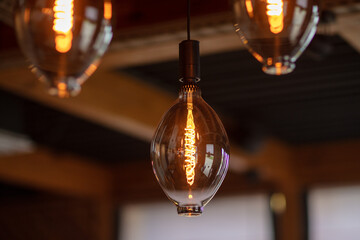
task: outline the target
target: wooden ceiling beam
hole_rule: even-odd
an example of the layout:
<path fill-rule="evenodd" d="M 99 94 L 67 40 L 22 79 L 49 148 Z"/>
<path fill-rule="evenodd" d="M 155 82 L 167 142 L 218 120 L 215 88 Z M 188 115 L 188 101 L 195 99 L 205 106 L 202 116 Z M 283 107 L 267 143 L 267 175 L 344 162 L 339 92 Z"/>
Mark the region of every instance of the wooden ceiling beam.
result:
<path fill-rule="evenodd" d="M 0 87 L 16 94 L 33 100 L 62 111 L 88 120 L 146 141 L 150 140 L 153 134 L 154 130 L 162 115 L 170 106 L 175 97 L 127 75 L 115 72 L 97 70 L 90 80 L 85 83 L 83 90 L 77 97 L 66 99 L 62 99 L 51 96 L 47 93 L 44 87 L 27 68 L 14 68 L 0 71 Z"/>
<path fill-rule="evenodd" d="M 357 12 L 345 14 L 338 14 L 337 17 L 335 25 L 336 32 L 343 38 L 355 49 L 359 52 L 360 52 L 360 11 Z M 360 3 L 359 5 L 358 4 L 360 10 Z"/>
<path fill-rule="evenodd" d="M 124 33 L 124 39 L 113 40 L 107 52 L 102 59 L 101 69 L 106 70 L 110 70 L 119 69 L 132 66 L 155 63 L 165 61 L 175 60 L 178 59 L 179 50 L 178 46 L 181 41 L 185 40 L 186 36 L 185 29 L 179 28 L 179 22 L 167 23 L 165 28 L 172 30 L 166 32 L 163 25 L 147 26 L 149 32 L 146 36 L 140 35 L 136 35 L 132 32 Z M 192 31 L 192 37 L 200 42 L 200 51 L 201 55 L 212 54 L 229 51 L 239 50 L 244 48 L 239 38 L 236 34 L 230 21 L 223 24 L 219 19 L 220 23 L 208 26 L 200 26 Z M 28 63 L 25 60 L 22 53 L 17 49 L 3 49 L 0 54 L 0 70 L 11 68 L 26 67 Z M 222 18 L 217 15 L 216 18 Z M 197 21 L 201 22 L 201 18 Z M 212 16 L 205 16 L 211 18 Z"/>
<path fill-rule="evenodd" d="M 297 179 L 301 179 L 301 184 L 305 187 L 312 187 L 318 185 L 350 184 L 356 184 L 360 183 L 360 163 L 359 159 L 360 153 L 360 140 L 352 140 L 350 141 L 333 142 L 329 143 L 313 144 L 305 146 L 293 147 L 293 164 L 296 169 Z"/>
<path fill-rule="evenodd" d="M 158 35 L 146 37 L 136 38 L 124 41 L 115 41 L 112 45 L 102 61 L 102 69 L 116 69 L 144 64 L 148 64 L 179 59 L 178 58 L 179 52 L 178 44 L 185 39 L 186 32 L 182 31 L 177 32 L 171 32 L 167 34 Z M 215 26 L 194 30 L 192 34 L 193 38 L 200 41 L 200 51 L 201 55 L 206 55 L 229 51 L 239 50 L 244 48 L 239 38 L 234 31 L 232 26 L 230 23 L 227 25 L 223 25 Z M 174 73 L 175 78 L 177 73 Z"/>
<path fill-rule="evenodd" d="M 72 155 L 55 153 L 45 149 L 40 149 L 33 153 L 4 156 L 0 158 L 0 181 L 25 186 L 35 189 L 66 195 L 101 199 L 105 199 L 119 203 L 139 202 L 165 199 L 164 195 L 153 174 L 150 162 L 145 161 L 108 168 L 91 162 L 91 160 Z M 219 193 L 227 195 L 253 192 L 282 191 L 288 194 L 300 193 L 302 189 L 322 185 L 356 184 L 360 183 L 360 164 L 357 157 L 360 153 L 360 141 L 354 141 L 301 146 L 284 149 L 273 140 L 261 153 L 254 155 L 249 160 L 254 162 L 254 169 L 260 170 L 260 175 L 249 177 L 246 173 L 238 174 L 230 171 Z"/>
<path fill-rule="evenodd" d="M 33 153 L 23 154 L 18 154 L 0 157 L 0 177 L 1 181 L 24 186 L 34 189 L 74 196 L 96 198 L 101 199 L 110 198 L 112 193 L 112 184 L 113 182 L 111 172 L 106 168 L 97 164 L 94 164 L 89 161 L 74 155 L 64 154 L 57 154 L 45 149 L 39 149 Z"/>
<path fill-rule="evenodd" d="M 3 182 L 26 187 L 31 189 L 68 196 L 97 199 L 111 203 L 116 203 L 143 202 L 155 200 L 164 200 L 165 196 L 157 182 L 152 170 L 151 165 L 149 161 L 145 161 L 118 166 L 106 167 L 91 162 L 91 160 L 70 154 L 61 154 L 44 149 L 39 149 L 33 153 L 21 154 L 0 157 L 0 181 Z M 220 192 L 223 195 L 269 191 L 272 187 L 271 181 L 250 178 L 243 174 L 237 174 L 230 172 L 224 182 Z"/>

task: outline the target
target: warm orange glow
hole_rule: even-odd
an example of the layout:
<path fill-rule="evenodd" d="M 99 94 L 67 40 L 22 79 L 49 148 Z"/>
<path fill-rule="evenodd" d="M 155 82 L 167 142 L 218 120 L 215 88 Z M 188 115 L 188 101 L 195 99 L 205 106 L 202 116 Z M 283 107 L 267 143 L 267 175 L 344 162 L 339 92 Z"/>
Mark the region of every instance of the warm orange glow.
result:
<path fill-rule="evenodd" d="M 74 10 L 73 12 L 74 4 L 74 0 L 55 0 L 53 9 L 54 13 L 54 22 L 53 29 L 55 32 L 55 47 L 58 52 L 65 53 L 71 49 L 73 36 L 72 32 L 73 24 L 73 18 Z"/>
<path fill-rule="evenodd" d="M 42 8 L 41 10 L 43 14 L 51 16 L 49 15 L 52 15 L 53 11 L 51 8 L 50 8 Z"/>
<path fill-rule="evenodd" d="M 95 71 L 97 69 L 97 65 L 95 64 L 91 64 L 85 71 L 85 73 L 87 76 L 91 76 Z"/>
<path fill-rule="evenodd" d="M 283 29 L 284 25 L 283 4 L 283 0 L 267 0 L 267 12 L 268 19 L 270 26 L 270 31 L 275 34 L 280 33 Z"/>
<path fill-rule="evenodd" d="M 191 199 L 193 198 L 192 194 L 189 194 L 188 198 Z"/>
<path fill-rule="evenodd" d="M 281 75 L 282 65 L 282 63 L 280 62 L 276 62 L 275 65 L 276 71 L 276 75 Z"/>
<path fill-rule="evenodd" d="M 62 98 L 67 97 L 68 95 L 67 89 L 67 85 L 65 83 L 61 82 L 57 84 L 58 94 L 59 97 Z"/>
<path fill-rule="evenodd" d="M 24 12 L 24 21 L 25 23 L 29 23 L 30 19 L 30 9 L 28 8 L 26 8 Z"/>
<path fill-rule="evenodd" d="M 57 35 L 55 39 L 56 50 L 59 52 L 64 53 L 68 52 L 71 48 L 72 44 L 72 39 L 73 37 L 72 32 L 68 32 L 65 34 Z"/>
<path fill-rule="evenodd" d="M 252 52 L 253 56 L 260 62 L 264 61 L 263 60 L 263 57 L 257 53 L 256 52 Z"/>
<path fill-rule="evenodd" d="M 195 175 L 195 167 L 196 163 L 195 158 L 196 151 L 195 146 L 195 126 L 193 114 L 192 112 L 193 108 L 192 98 L 191 95 L 188 97 L 187 108 L 188 112 L 187 117 L 187 121 L 185 131 L 185 163 L 184 165 L 186 173 L 187 182 L 190 186 L 194 183 Z M 190 194 L 189 197 L 190 199 Z"/>
<path fill-rule="evenodd" d="M 253 16 L 253 8 L 251 0 L 246 0 L 245 3 L 246 9 L 250 18 L 253 18 L 254 14 Z"/>
<path fill-rule="evenodd" d="M 112 5 L 110 1 L 105 1 L 104 6 L 104 17 L 105 19 L 110 20 L 112 17 Z"/>
<path fill-rule="evenodd" d="M 58 84 L 58 89 L 64 91 L 66 90 L 66 84 L 62 82 Z"/>

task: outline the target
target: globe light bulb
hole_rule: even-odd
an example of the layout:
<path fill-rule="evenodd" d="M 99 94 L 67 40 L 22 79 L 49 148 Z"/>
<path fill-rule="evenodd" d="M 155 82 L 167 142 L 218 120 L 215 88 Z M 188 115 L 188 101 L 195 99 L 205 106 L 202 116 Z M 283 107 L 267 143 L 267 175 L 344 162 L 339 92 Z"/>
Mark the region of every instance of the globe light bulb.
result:
<path fill-rule="evenodd" d="M 199 47 L 199 42 L 192 40 L 185 40 L 180 45 L 180 61 L 182 86 L 179 93 L 179 97 L 175 103 L 163 117 L 151 142 L 151 157 L 153 169 L 157 180 L 167 196 L 177 207 L 178 214 L 186 216 L 197 216 L 201 214 L 205 205 L 209 202 L 216 192 L 224 179 L 228 169 L 229 161 L 229 141 L 225 130 L 219 118 L 215 112 L 202 98 L 200 89 L 197 84 L 199 69 L 198 51 Z"/>
<path fill-rule="evenodd" d="M 112 7 L 110 0 L 89 1 L 67 0 L 48 0 L 40 1 L 20 0 L 15 9 L 15 25 L 18 41 L 24 53 L 30 62 L 30 68 L 42 82 L 46 83 L 49 88 L 49 93 L 61 97 L 74 96 L 80 92 L 83 83 L 97 68 L 101 58 L 105 52 L 112 39 L 112 29 L 111 25 Z"/>
<path fill-rule="evenodd" d="M 313 0 L 294 1 L 290 0 L 233 0 L 234 26 L 243 43 L 257 60 L 263 64 L 262 70 L 267 74 L 278 75 L 290 73 L 295 69 L 295 62 L 306 48 L 312 39 L 316 31 L 316 26 L 319 20 L 318 13 L 318 7 Z"/>

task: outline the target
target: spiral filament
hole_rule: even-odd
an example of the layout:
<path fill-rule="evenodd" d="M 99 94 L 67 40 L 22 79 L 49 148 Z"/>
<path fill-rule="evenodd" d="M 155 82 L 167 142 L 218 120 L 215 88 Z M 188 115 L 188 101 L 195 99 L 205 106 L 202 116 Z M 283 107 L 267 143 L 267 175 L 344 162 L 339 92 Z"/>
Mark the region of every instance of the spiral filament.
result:
<path fill-rule="evenodd" d="M 53 29 L 55 32 L 55 47 L 58 52 L 65 53 L 71 49 L 73 36 L 72 31 L 73 24 L 74 4 L 74 0 L 55 0 L 53 9 L 54 13 Z"/>
<path fill-rule="evenodd" d="M 284 20 L 283 9 L 283 0 L 267 0 L 267 12 L 266 12 L 270 26 L 270 31 L 275 34 L 280 33 L 283 29 L 284 25 L 283 20 Z"/>
<path fill-rule="evenodd" d="M 196 151 L 195 146 L 195 126 L 194 119 L 192 111 L 193 109 L 193 105 L 191 95 L 188 100 L 187 107 L 188 112 L 187 117 L 187 121 L 185 131 L 185 163 L 184 165 L 186 174 L 187 182 L 190 186 L 194 183 L 195 175 L 195 167 L 196 163 L 195 158 Z"/>

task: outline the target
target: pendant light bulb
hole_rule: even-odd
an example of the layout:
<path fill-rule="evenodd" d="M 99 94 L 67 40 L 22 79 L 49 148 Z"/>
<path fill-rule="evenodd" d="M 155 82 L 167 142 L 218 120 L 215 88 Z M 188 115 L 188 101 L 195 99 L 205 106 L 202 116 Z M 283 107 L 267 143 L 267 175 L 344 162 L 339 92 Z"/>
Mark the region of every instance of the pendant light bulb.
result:
<path fill-rule="evenodd" d="M 276 75 L 286 74 L 292 72 L 295 68 L 295 62 L 306 48 L 312 39 L 316 31 L 316 27 L 319 19 L 318 14 L 318 7 L 313 0 L 294 1 L 288 0 L 232 0 L 234 17 L 234 26 L 243 43 L 257 60 L 263 64 L 262 70 L 267 74 Z"/>
<path fill-rule="evenodd" d="M 67 0 L 54 0 L 38 1 L 22 0 L 17 3 L 15 10 L 15 25 L 18 41 L 24 53 L 30 62 L 30 67 L 37 77 L 48 86 L 50 94 L 60 97 L 65 97 L 74 96 L 80 92 L 82 83 L 97 69 L 101 58 L 105 52 L 112 38 L 112 29 L 111 25 L 112 7 L 110 0 L 89 1 Z"/>
<path fill-rule="evenodd" d="M 215 112 L 202 98 L 200 89 L 197 84 L 199 80 L 200 67 L 199 60 L 199 42 L 192 40 L 184 40 L 180 45 L 180 79 L 182 86 L 179 93 L 179 97 L 175 103 L 163 117 L 152 140 L 150 150 L 153 169 L 157 180 L 167 196 L 177 207 L 178 214 L 185 216 L 197 216 L 201 214 L 205 205 L 209 202 L 216 192 L 224 179 L 228 169 L 229 161 L 229 141 L 225 130 L 219 118 Z"/>

